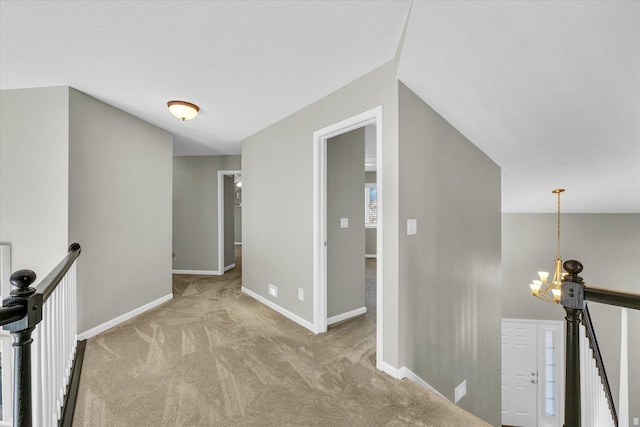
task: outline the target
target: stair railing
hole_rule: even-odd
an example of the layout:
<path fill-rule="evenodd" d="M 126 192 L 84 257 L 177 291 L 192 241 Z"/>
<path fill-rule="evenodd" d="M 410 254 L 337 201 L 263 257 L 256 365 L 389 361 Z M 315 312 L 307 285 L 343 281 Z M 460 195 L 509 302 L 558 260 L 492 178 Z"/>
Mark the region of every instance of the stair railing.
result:
<path fill-rule="evenodd" d="M 0 309 L 0 325 L 13 336 L 14 360 L 13 391 L 13 427 L 50 426 L 57 425 L 62 416 L 62 410 L 76 350 L 77 311 L 75 261 L 81 251 L 80 245 L 75 243 L 70 246 L 67 254 L 57 266 L 40 283 L 36 288 L 29 286 L 35 282 L 36 274 L 30 270 L 19 270 L 11 275 L 10 281 L 16 288 L 11 291 L 9 297 L 3 300 L 3 305 Z M 32 342 L 35 356 L 32 360 Z M 36 374 L 32 384 L 32 373 Z"/>
<path fill-rule="evenodd" d="M 565 427 L 582 427 L 582 413 L 584 413 L 585 426 L 603 426 L 607 425 L 618 426 L 618 419 L 604 365 L 586 302 L 590 301 L 640 310 L 640 294 L 598 288 L 586 286 L 578 274 L 583 270 L 583 266 L 579 261 L 571 260 L 563 264 L 564 270 L 568 272 L 562 281 L 561 301 L 566 313 L 566 357 Z M 581 365 L 583 370 L 585 383 L 581 385 Z M 609 407 L 606 414 L 600 408 Z M 582 404 L 582 396 L 589 400 Z"/>

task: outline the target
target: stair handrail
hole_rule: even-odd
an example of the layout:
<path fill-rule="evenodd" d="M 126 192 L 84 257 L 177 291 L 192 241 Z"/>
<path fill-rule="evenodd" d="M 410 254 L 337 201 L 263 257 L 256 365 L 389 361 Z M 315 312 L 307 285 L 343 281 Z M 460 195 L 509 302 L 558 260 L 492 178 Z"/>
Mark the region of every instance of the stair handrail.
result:
<path fill-rule="evenodd" d="M 31 270 L 19 270 L 10 275 L 10 281 L 16 288 L 12 289 L 9 297 L 5 298 L 0 309 L 0 326 L 9 331 L 13 338 L 14 357 L 13 400 L 13 427 L 31 427 L 32 423 L 31 355 L 32 333 L 42 318 L 43 305 L 55 290 L 80 254 L 81 248 L 77 242 L 69 246 L 68 253 L 58 264 L 41 282 L 36 288 L 31 287 L 36 278 L 36 274 Z"/>
<path fill-rule="evenodd" d="M 582 315 L 582 321 L 586 331 L 587 339 L 589 340 L 598 371 L 605 393 L 614 424 L 616 426 L 618 426 L 618 417 L 606 371 L 593 325 L 588 306 L 585 301 L 585 306 Z"/>

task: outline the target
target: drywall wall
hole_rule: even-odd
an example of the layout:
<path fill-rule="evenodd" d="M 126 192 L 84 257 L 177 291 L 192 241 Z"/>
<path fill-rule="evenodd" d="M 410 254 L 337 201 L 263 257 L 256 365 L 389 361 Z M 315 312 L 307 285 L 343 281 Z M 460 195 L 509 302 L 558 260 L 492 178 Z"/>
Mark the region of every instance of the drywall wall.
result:
<path fill-rule="evenodd" d="M 364 214 L 362 203 L 362 194 L 364 194 L 364 173 L 362 167 L 364 160 L 364 127 L 327 139 L 327 316 L 332 317 L 365 307 Z M 345 218 L 347 222 L 346 227 L 341 223 Z"/>
<path fill-rule="evenodd" d="M 377 251 L 377 227 L 366 227 L 365 230 L 365 255 L 376 255 Z M 376 172 L 365 172 L 365 183 L 376 183 L 377 178 L 376 176 Z"/>
<path fill-rule="evenodd" d="M 382 154 L 382 170 L 378 172 L 384 188 L 383 276 L 384 324 L 378 326 L 384 329 L 384 349 L 382 357 L 389 365 L 398 367 L 397 254 L 398 231 L 397 88 L 394 62 L 390 61 L 333 93 L 242 141 L 243 188 L 243 286 L 309 322 L 313 322 L 313 132 L 382 105 Z M 270 282 L 280 287 L 277 300 L 268 295 L 266 285 Z M 305 301 L 299 301 L 296 294 L 299 287 L 304 289 Z"/>
<path fill-rule="evenodd" d="M 78 329 L 81 333 L 172 293 L 171 272 L 171 236 L 172 152 L 173 138 L 171 134 L 124 112 L 73 89 L 69 89 L 69 239 L 82 244 L 82 253 L 78 263 Z"/>
<path fill-rule="evenodd" d="M 233 175 L 224 175 L 224 182 L 223 194 L 224 206 L 223 214 L 224 222 L 223 226 L 224 238 L 224 264 L 225 268 L 235 263 L 234 250 L 235 228 L 235 208 L 234 210 L 235 188 L 234 179 Z"/>
<path fill-rule="evenodd" d="M 575 259 L 583 263 L 584 269 L 581 275 L 587 285 L 640 293 L 640 214 L 568 214 L 561 215 L 561 254 L 564 260 Z M 509 318 L 555 320 L 563 321 L 565 313 L 560 305 L 544 302 L 531 296 L 528 284 L 537 277 L 537 271 L 552 271 L 556 252 L 557 214 L 502 214 L 502 254 L 503 268 L 502 317 Z M 588 303 L 616 405 L 618 401 L 620 362 L 620 308 L 594 303 Z M 640 417 L 640 364 L 633 362 L 640 360 L 640 311 L 628 310 L 629 405 L 631 417 Z M 563 205 L 571 210 L 571 189 L 563 194 Z M 549 208 L 554 209 L 555 197 L 549 189 Z"/>
<path fill-rule="evenodd" d="M 186 156 L 184 157 L 174 157 L 173 166 L 173 252 L 177 256 L 172 265 L 174 270 L 218 271 L 218 178 L 217 174 L 219 170 L 240 170 L 240 156 Z"/>
<path fill-rule="evenodd" d="M 36 284 L 42 279 L 60 262 L 68 250 L 68 172 L 69 168 L 68 89 L 64 87 L 6 90 L 0 92 L 0 241 L 11 244 L 12 263 L 11 270 L 30 269 L 37 273 Z"/>
<path fill-rule="evenodd" d="M 401 362 L 408 368 L 450 400 L 454 401 L 454 389 L 465 379 L 467 392 L 457 405 L 494 425 L 500 425 L 501 324 L 499 299 L 501 275 L 500 270 L 500 168 L 482 152 L 399 81 L 400 209 L 399 267 L 400 297 Z M 407 235 L 407 219 L 417 219 L 417 235 Z"/>

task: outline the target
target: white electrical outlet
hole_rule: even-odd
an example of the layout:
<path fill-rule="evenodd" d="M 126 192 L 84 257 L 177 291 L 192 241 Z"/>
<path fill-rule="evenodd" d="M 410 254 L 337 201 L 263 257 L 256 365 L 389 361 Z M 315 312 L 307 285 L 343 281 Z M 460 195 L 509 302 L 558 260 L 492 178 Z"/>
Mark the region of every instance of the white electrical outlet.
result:
<path fill-rule="evenodd" d="M 298 288 L 298 300 L 300 301 L 304 301 L 304 289 L 302 288 Z"/>
<path fill-rule="evenodd" d="M 340 218 L 340 228 L 348 228 L 349 220 L 348 218 Z"/>
<path fill-rule="evenodd" d="M 268 294 L 276 298 L 278 297 L 278 287 L 270 283 L 268 283 Z"/>
<path fill-rule="evenodd" d="M 457 386 L 454 391 L 454 403 L 457 403 L 460 399 L 466 395 L 466 380 L 465 380 Z"/>
<path fill-rule="evenodd" d="M 634 417 L 633 420 L 633 425 L 636 426 L 640 425 L 640 419 L 638 417 Z"/>

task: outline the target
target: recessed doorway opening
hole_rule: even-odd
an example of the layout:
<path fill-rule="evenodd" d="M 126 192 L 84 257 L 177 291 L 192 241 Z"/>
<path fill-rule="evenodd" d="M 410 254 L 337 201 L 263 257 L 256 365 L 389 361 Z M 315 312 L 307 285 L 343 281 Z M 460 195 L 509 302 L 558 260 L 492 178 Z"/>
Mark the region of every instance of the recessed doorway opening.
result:
<path fill-rule="evenodd" d="M 375 125 L 375 146 L 376 150 L 375 167 L 377 175 L 376 184 L 376 206 L 377 210 L 376 227 L 376 304 L 376 367 L 382 370 L 384 365 L 382 360 L 383 342 L 383 278 L 382 271 L 384 251 L 382 238 L 383 222 L 382 210 L 383 202 L 382 171 L 382 106 L 373 109 L 314 132 L 313 138 L 314 176 L 314 215 L 313 222 L 314 226 L 313 239 L 314 256 L 313 269 L 314 281 L 313 292 L 314 296 L 313 323 L 315 333 L 322 333 L 327 331 L 328 322 L 327 311 L 327 264 L 327 145 L 329 139 L 368 125 Z M 348 226 L 341 218 L 341 225 Z"/>

